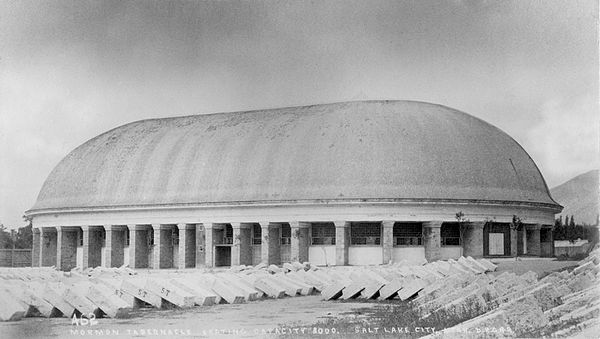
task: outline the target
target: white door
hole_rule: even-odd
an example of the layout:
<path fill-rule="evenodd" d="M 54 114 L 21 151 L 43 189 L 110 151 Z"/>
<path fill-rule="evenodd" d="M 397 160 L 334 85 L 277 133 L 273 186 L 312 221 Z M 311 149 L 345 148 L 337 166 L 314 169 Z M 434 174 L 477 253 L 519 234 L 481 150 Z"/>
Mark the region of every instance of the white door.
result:
<path fill-rule="evenodd" d="M 489 233 L 489 255 L 504 255 L 504 233 Z"/>

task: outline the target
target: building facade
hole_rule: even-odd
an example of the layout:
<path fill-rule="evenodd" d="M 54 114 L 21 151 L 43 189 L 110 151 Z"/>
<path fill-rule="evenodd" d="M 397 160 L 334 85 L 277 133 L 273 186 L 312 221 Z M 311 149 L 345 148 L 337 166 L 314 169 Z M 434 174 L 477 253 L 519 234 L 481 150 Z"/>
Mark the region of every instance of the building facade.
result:
<path fill-rule="evenodd" d="M 552 200 L 543 177 L 529 155 L 507 134 L 479 119 L 444 106 L 412 101 L 362 101 L 244 112 L 222 113 L 139 121 L 113 129 L 81 145 L 64 158 L 49 175 L 33 208 L 26 212 L 34 227 L 34 266 L 55 266 L 62 268 L 128 265 L 133 268 L 181 268 L 306 261 L 319 265 L 363 265 L 405 261 L 413 263 L 466 256 L 553 256 L 552 233 L 554 215 L 563 208 Z"/>

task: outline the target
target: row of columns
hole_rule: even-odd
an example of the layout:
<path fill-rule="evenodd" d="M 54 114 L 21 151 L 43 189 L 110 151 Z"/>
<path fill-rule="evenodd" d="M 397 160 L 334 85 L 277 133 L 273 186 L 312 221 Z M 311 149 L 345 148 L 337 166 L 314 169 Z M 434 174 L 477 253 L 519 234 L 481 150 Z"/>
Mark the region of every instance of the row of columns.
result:
<path fill-rule="evenodd" d="M 83 238 L 83 268 L 99 266 L 102 262 L 108 267 L 118 267 L 124 264 L 124 252 L 127 231 L 129 235 L 129 266 L 133 268 L 147 267 L 156 268 L 170 268 L 211 267 L 215 265 L 215 247 L 214 230 L 224 224 L 215 223 L 191 224 L 180 223 L 175 225 L 156 224 L 148 225 L 126 225 L 81 226 Z M 77 234 L 79 227 L 34 228 L 33 233 L 33 266 L 48 266 L 55 265 L 60 269 L 67 270 L 73 267 L 77 249 Z M 229 223 L 233 231 L 233 242 L 231 246 L 231 265 L 252 264 L 252 248 L 251 227 L 256 223 Z M 279 223 L 267 222 L 258 222 L 261 229 L 261 262 L 269 264 L 276 262 L 280 250 Z M 291 261 L 308 261 L 309 235 L 310 223 L 293 221 L 289 223 L 291 231 L 290 243 Z M 441 259 L 441 231 L 442 221 L 423 222 L 423 244 L 426 260 L 432 261 Z M 348 250 L 350 242 L 350 221 L 334 221 L 335 231 L 335 265 L 348 265 Z M 463 254 L 477 257 L 483 256 L 483 231 L 484 223 L 468 223 L 463 239 Z M 393 231 L 395 221 L 387 220 L 381 222 L 383 263 L 389 262 L 392 258 L 394 244 Z M 527 227 L 527 254 L 540 255 L 540 225 Z M 172 228 L 177 227 L 179 237 L 177 262 L 173 262 L 172 243 Z M 510 230 L 511 256 L 517 256 L 518 239 L 516 230 Z M 148 261 L 148 230 L 153 230 L 154 242 L 152 261 Z M 105 257 L 101 260 L 102 232 L 105 231 Z"/>

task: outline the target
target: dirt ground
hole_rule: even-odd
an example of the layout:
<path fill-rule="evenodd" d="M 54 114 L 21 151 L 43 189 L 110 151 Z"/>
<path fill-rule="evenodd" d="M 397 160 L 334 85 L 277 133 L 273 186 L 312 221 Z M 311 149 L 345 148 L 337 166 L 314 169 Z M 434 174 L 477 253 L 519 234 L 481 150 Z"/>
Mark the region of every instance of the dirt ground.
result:
<path fill-rule="evenodd" d="M 72 324 L 72 319 L 62 318 L 45 319 L 41 318 L 26 318 L 16 322 L 0 323 L 0 338 L 49 338 L 114 337 L 166 338 L 181 337 L 204 338 L 253 338 L 276 337 L 281 334 L 287 337 L 301 337 L 304 330 L 305 338 L 313 331 L 312 327 L 303 327 L 302 324 L 314 324 L 332 317 L 344 317 L 355 308 L 371 307 L 376 304 L 324 302 L 319 294 L 312 296 L 265 300 L 234 305 L 223 304 L 209 307 L 197 307 L 187 310 L 141 310 L 129 319 L 97 319 L 97 324 L 81 326 Z"/>
<path fill-rule="evenodd" d="M 254 338 L 277 337 L 291 338 L 302 337 L 327 337 L 327 331 L 334 331 L 332 328 L 316 327 L 312 325 L 331 318 L 361 317 L 357 310 L 376 306 L 378 302 L 368 303 L 362 302 L 358 303 L 324 302 L 319 294 L 314 296 L 287 298 L 276 300 L 264 300 L 235 305 L 224 304 L 208 307 L 197 307 L 187 310 L 137 310 L 131 319 L 98 319 L 96 324 L 74 325 L 72 319 L 60 318 L 26 318 L 16 322 L 0 323 L 0 338 L 94 338 L 98 337 L 123 338 L 135 337 L 140 338 L 174 338 L 178 337 L 207 338 Z M 540 275 L 577 264 L 572 261 L 528 260 L 515 261 L 514 259 L 497 262 L 498 270 L 492 274 L 500 274 L 505 271 L 512 271 L 519 274 L 532 270 Z M 334 329 L 339 332 L 345 329 Z"/>

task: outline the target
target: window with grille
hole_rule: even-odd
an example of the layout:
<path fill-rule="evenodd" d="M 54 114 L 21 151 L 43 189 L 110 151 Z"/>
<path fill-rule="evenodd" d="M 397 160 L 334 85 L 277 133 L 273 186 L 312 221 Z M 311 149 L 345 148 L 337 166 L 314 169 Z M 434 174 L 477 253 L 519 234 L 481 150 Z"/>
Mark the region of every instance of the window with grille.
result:
<path fill-rule="evenodd" d="M 335 245 L 335 240 L 336 234 L 335 225 L 332 223 L 313 223 L 311 226 L 311 245 Z"/>
<path fill-rule="evenodd" d="M 224 240 L 223 244 L 233 244 L 233 229 L 231 225 L 227 224 L 226 226 L 225 224 Z"/>
<path fill-rule="evenodd" d="M 179 232 L 178 228 L 173 228 L 172 231 L 171 235 L 172 237 L 172 244 L 175 245 L 175 246 L 179 244 Z"/>
<path fill-rule="evenodd" d="M 252 244 L 254 245 L 258 245 L 262 244 L 262 238 L 261 240 L 262 234 L 261 226 L 259 224 L 255 224 L 253 225 L 252 234 Z"/>
<path fill-rule="evenodd" d="M 381 245 L 381 223 L 351 223 L 351 245 Z"/>
<path fill-rule="evenodd" d="M 291 228 L 289 225 L 285 225 L 285 224 L 281 226 L 281 238 L 280 236 L 281 242 L 280 240 L 281 245 L 290 245 L 291 243 Z"/>
<path fill-rule="evenodd" d="M 441 246 L 461 246 L 460 233 L 460 224 L 457 222 L 447 222 L 449 223 L 443 222 L 441 228 L 440 232 L 441 240 Z"/>
<path fill-rule="evenodd" d="M 151 229 L 147 232 L 147 242 L 149 246 L 153 246 L 154 244 L 154 231 L 155 230 Z"/>
<path fill-rule="evenodd" d="M 78 237 L 78 246 L 83 246 L 83 230 L 80 228 L 78 231 L 77 235 Z"/>
<path fill-rule="evenodd" d="M 420 223 L 395 223 L 393 229 L 394 246 L 423 246 L 422 224 Z"/>

